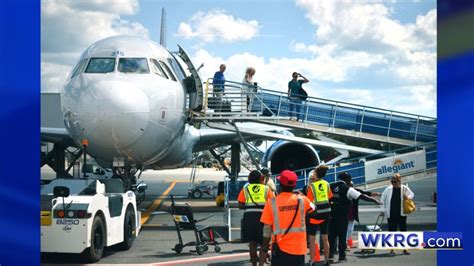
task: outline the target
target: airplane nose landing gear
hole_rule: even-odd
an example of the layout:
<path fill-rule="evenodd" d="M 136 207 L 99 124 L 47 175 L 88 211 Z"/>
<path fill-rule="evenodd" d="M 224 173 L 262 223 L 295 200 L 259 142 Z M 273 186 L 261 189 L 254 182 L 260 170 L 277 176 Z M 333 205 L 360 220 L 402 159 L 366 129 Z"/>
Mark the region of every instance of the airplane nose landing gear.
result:
<path fill-rule="evenodd" d="M 121 157 L 115 157 L 113 161 L 113 170 L 114 176 L 113 174 L 112 178 L 118 178 L 122 180 L 125 192 L 127 190 L 136 190 L 137 184 L 137 176 L 136 178 L 137 168 L 134 166 L 130 166 L 125 164 L 125 160 Z M 141 169 L 140 173 L 140 175 L 142 171 Z"/>
<path fill-rule="evenodd" d="M 136 183 L 136 179 L 135 177 L 127 168 L 123 167 L 114 167 L 113 169 L 114 175 L 113 174 L 112 178 L 117 178 L 121 180 L 123 180 L 122 181 L 124 188 L 125 191 L 130 190 L 133 188 Z"/>

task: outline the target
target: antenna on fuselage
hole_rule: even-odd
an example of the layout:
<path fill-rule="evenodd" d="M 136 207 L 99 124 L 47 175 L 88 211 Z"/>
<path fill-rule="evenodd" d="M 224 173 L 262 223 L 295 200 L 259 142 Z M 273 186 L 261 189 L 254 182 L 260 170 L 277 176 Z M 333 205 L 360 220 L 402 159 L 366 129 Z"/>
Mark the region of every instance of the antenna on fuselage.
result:
<path fill-rule="evenodd" d="M 161 20 L 160 35 L 160 44 L 164 47 L 166 47 L 166 13 L 164 8 L 162 8 Z"/>

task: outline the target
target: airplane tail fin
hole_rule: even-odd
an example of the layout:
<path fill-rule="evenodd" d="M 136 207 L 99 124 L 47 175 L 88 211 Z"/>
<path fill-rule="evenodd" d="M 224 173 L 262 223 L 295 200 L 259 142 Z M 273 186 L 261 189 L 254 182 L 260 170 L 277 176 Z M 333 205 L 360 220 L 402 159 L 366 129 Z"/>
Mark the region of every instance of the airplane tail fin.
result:
<path fill-rule="evenodd" d="M 161 20 L 160 33 L 160 45 L 163 45 L 161 46 L 166 47 L 166 13 L 164 8 L 162 8 Z"/>

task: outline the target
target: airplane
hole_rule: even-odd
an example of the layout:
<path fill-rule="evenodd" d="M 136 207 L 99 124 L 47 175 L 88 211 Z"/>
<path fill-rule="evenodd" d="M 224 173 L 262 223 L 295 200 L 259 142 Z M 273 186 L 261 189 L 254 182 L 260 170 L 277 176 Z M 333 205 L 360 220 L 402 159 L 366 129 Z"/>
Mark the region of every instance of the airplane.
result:
<path fill-rule="evenodd" d="M 61 111 L 65 127 L 41 127 L 41 141 L 53 142 L 66 141 L 88 152 L 101 166 L 113 169 L 114 176 L 123 179 L 125 187 L 130 187 L 135 183 L 138 170 L 151 169 L 170 169 L 184 167 L 192 161 L 192 153 L 224 145 L 230 145 L 241 141 L 235 133 L 211 128 L 197 128 L 188 120 L 193 111 L 199 111 L 203 102 L 203 82 L 186 52 L 180 46 L 178 54 L 172 53 L 161 45 L 145 38 L 133 36 L 113 36 L 96 42 L 85 50 L 70 74 L 61 93 Z M 276 173 L 286 168 L 299 169 L 318 165 L 320 161 L 318 154 L 311 145 L 281 140 L 269 150 L 267 160 L 272 161 L 271 170 Z M 259 124 L 259 128 L 269 131 L 277 131 L 283 128 Z M 252 139 L 263 139 L 256 135 Z"/>

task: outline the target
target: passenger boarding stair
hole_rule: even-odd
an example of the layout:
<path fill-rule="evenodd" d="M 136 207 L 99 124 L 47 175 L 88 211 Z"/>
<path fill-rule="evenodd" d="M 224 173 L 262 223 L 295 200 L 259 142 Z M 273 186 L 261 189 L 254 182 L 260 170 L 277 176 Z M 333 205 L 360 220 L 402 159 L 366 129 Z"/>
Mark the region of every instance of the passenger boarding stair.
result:
<path fill-rule="evenodd" d="M 290 113 L 290 102 L 286 93 L 264 89 L 256 86 L 249 87 L 240 83 L 226 81 L 222 93 L 222 88 L 212 88 L 212 79 L 208 79 L 205 84 L 204 101 L 204 107 L 202 112 L 196 113 L 194 119 L 203 122 L 212 128 L 234 131 L 231 124 L 222 122 L 254 122 L 268 124 L 282 127 L 320 132 L 329 135 L 336 135 L 406 146 L 411 146 L 436 141 L 437 119 L 435 118 L 383 109 L 325 99 L 309 97 L 299 105 L 300 113 Z M 241 132 L 294 141 L 301 141 L 296 137 L 285 136 L 281 134 L 255 131 L 247 132 L 241 128 Z M 299 117 L 299 121 L 289 119 L 290 115 Z M 306 140 L 307 144 L 319 145 L 322 143 L 310 143 Z"/>

